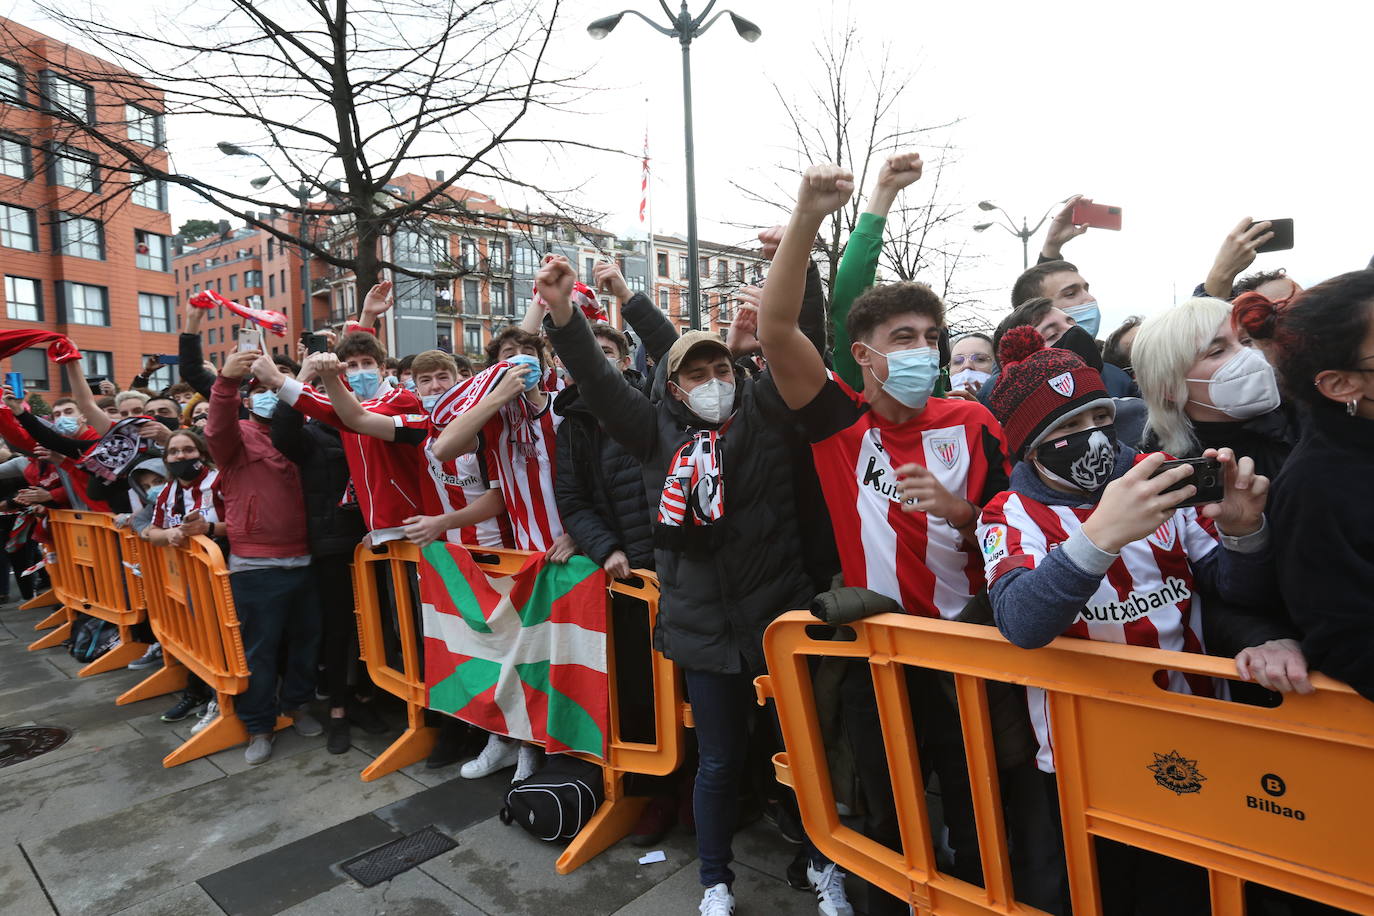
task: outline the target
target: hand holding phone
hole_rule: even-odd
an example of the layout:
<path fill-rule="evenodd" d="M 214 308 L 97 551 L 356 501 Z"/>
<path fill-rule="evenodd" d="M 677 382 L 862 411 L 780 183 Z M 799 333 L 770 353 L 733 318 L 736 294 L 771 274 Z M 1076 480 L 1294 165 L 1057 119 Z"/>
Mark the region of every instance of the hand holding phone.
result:
<path fill-rule="evenodd" d="M 1119 231 L 1122 227 L 1122 211 L 1120 207 L 1079 200 L 1074 204 L 1070 221 L 1074 226 L 1085 226 L 1102 229 Z"/>
<path fill-rule="evenodd" d="M 11 397 L 15 399 L 22 400 L 25 396 L 24 378 L 22 372 L 8 372 L 5 376 L 5 386 L 8 391 L 7 397 Z"/>
<path fill-rule="evenodd" d="M 1269 230 L 1272 234 L 1272 238 L 1255 249 L 1256 253 L 1263 253 L 1286 250 L 1291 250 L 1294 246 L 1294 219 L 1289 218 L 1267 220 L 1270 225 Z M 1250 224 L 1252 228 L 1259 222 L 1265 222 L 1261 220 Z"/>
<path fill-rule="evenodd" d="M 262 332 L 256 328 L 244 327 L 239 331 L 236 343 L 237 352 L 262 351 Z"/>
<path fill-rule="evenodd" d="M 1165 493 L 1176 491 L 1190 485 L 1195 486 L 1198 491 L 1191 497 L 1178 505 L 1181 507 L 1199 506 L 1222 501 L 1225 494 L 1225 481 L 1220 462 L 1216 458 L 1205 457 L 1164 461 L 1151 477 L 1155 477 L 1173 468 L 1184 466 L 1193 467 L 1193 474 L 1161 491 Z"/>

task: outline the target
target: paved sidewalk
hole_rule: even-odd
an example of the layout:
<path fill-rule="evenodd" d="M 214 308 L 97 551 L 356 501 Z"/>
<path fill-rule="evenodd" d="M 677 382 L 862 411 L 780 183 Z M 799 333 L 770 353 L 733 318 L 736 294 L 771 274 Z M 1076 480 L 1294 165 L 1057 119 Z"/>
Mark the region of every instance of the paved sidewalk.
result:
<path fill-rule="evenodd" d="M 399 732 L 373 737 L 354 729 L 355 747 L 344 755 L 328 755 L 323 741 L 280 732 L 271 762 L 249 772 L 240 747 L 165 770 L 160 760 L 187 737 L 194 718 L 171 726 L 158 721 L 171 696 L 117 708 L 113 699 L 148 673 L 122 670 L 79 680 L 78 665 L 62 648 L 26 652 L 43 611 L 20 612 L 11 604 L 0 607 L 0 727 L 39 725 L 68 728 L 71 740 L 45 755 L 0 769 L 0 910 L 8 916 L 222 916 L 381 914 L 404 916 L 500 914 L 661 916 L 696 913 L 699 899 L 694 838 L 677 828 L 660 845 L 668 860 L 641 867 L 642 850 L 623 843 L 567 877 L 555 874 L 558 847 L 538 841 L 496 817 L 509 773 L 478 781 L 461 780 L 455 766 L 428 772 L 421 764 L 366 784 L 357 775 Z M 740 914 L 814 914 L 814 897 L 787 887 L 783 876 L 793 850 L 761 821 L 736 837 L 736 891 Z M 458 842 L 457 848 L 368 890 L 340 872 L 339 863 L 431 824 Z"/>

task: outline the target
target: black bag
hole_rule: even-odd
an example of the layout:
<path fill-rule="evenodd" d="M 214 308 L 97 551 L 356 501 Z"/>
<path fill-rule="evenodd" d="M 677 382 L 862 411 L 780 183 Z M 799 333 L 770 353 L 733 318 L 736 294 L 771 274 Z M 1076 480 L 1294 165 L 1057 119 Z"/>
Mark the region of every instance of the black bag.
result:
<path fill-rule="evenodd" d="M 532 776 L 507 791 L 500 817 L 504 824 L 516 823 L 535 837 L 550 842 L 572 839 L 590 820 L 603 799 L 603 779 L 601 766 L 566 755 L 555 755 L 548 758 L 546 765 Z"/>
<path fill-rule="evenodd" d="M 78 613 L 78 620 L 73 624 L 72 635 L 69 645 L 69 652 L 77 661 L 86 662 L 94 661 L 119 642 L 118 628 L 110 622 Z"/>

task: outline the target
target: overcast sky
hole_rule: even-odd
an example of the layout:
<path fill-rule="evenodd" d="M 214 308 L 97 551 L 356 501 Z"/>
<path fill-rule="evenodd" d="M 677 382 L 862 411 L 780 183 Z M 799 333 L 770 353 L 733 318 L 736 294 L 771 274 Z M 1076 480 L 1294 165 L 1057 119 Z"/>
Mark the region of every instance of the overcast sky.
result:
<path fill-rule="evenodd" d="M 985 216 L 972 205 L 984 197 L 1033 222 L 1055 201 L 1077 192 L 1124 209 L 1123 232 L 1091 231 L 1064 252 L 1081 267 L 1104 309 L 1104 333 L 1130 313 L 1153 313 L 1186 296 L 1203 277 L 1222 237 L 1242 216 L 1295 218 L 1297 246 L 1292 252 L 1261 255 L 1256 268 L 1286 267 L 1304 285 L 1367 264 L 1374 251 L 1374 233 L 1366 228 L 1374 198 L 1368 177 L 1374 136 L 1366 111 L 1374 67 L 1369 49 L 1374 3 L 1313 0 L 1304 3 L 1159 0 L 1130 5 L 1089 0 L 1033 4 L 1008 0 L 917 5 L 906 0 L 854 0 L 848 6 L 815 0 L 731 0 L 734 9 L 763 28 L 762 39 L 747 45 L 724 19 L 693 45 L 698 200 L 703 238 L 740 243 L 747 235 L 728 222 L 772 223 L 773 213 L 740 200 L 728 182 L 732 176 L 760 188 L 781 170 L 795 172 L 785 112 L 772 91 L 774 81 L 800 97 L 819 75 L 812 46 L 849 13 L 875 57 L 886 39 L 915 72 L 903 120 L 927 124 L 962 118 L 945 136 L 963 152 L 947 176 L 950 197 L 969 207 L 954 237 L 979 256 L 962 285 L 982 290 L 997 313 L 1021 264 L 1020 241 L 1002 230 L 971 231 Z M 584 113 L 555 127 L 610 147 L 639 151 L 647 125 L 654 168 L 653 228 L 665 232 L 685 231 L 680 57 L 676 43 L 628 16 L 603 42 L 588 39 L 584 23 L 620 9 L 625 0 L 569 0 L 554 56 L 561 67 L 591 66 L 588 81 L 605 88 L 579 103 Z M 564 154 L 528 164 L 586 178 L 588 195 L 617 232 L 637 227 L 639 162 L 601 155 Z M 171 127 L 170 139 L 178 168 L 200 172 L 221 168 L 213 129 Z M 26 0 L 0 0 L 8 17 L 62 37 Z M 219 217 L 200 203 L 173 198 L 174 225 L 191 216 Z M 91 0 L 95 8 L 144 16 L 144 5 Z M 661 18 L 653 0 L 634 0 L 636 9 Z"/>

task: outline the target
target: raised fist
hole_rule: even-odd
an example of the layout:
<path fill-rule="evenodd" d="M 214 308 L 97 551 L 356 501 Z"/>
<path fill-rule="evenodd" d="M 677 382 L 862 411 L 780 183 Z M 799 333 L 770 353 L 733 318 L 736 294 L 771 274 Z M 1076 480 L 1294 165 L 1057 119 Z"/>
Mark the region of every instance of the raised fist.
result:
<path fill-rule="evenodd" d="M 819 165 L 811 167 L 804 173 L 799 190 L 795 209 L 798 213 L 813 217 L 824 217 L 844 206 L 852 196 L 855 187 L 852 171 L 833 165 Z"/>

